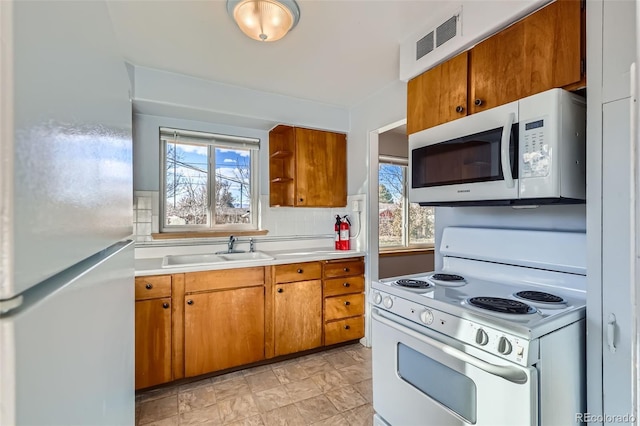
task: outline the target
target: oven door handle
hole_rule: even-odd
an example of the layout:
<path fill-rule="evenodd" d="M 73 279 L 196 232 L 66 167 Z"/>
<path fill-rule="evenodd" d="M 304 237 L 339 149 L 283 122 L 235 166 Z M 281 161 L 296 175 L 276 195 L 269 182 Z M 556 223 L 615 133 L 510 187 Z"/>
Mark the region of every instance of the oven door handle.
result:
<path fill-rule="evenodd" d="M 500 377 L 517 384 L 523 384 L 527 382 L 528 378 L 525 372 L 515 367 L 497 365 L 486 362 L 432 338 L 424 335 L 394 322 L 379 314 L 377 310 L 373 310 L 372 315 L 375 320 L 404 333 L 461 361 L 472 365 L 490 374 Z"/>
<path fill-rule="evenodd" d="M 515 120 L 515 114 L 512 112 L 508 114 L 507 119 L 502 131 L 501 144 L 501 162 L 504 180 L 507 188 L 513 188 L 515 185 L 513 176 L 511 170 L 511 163 L 509 153 L 510 153 L 511 135 L 512 127 Z"/>

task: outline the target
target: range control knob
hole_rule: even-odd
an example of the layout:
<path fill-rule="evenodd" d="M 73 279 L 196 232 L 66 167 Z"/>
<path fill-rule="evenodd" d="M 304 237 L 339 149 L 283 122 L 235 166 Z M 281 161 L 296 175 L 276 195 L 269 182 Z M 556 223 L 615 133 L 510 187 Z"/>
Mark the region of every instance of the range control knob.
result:
<path fill-rule="evenodd" d="M 420 313 L 420 319 L 424 324 L 428 325 L 432 324 L 434 318 L 433 315 L 432 311 L 426 309 Z"/>
<path fill-rule="evenodd" d="M 383 305 L 388 309 L 390 309 L 393 305 L 393 300 L 388 296 L 386 296 L 383 301 Z"/>
<path fill-rule="evenodd" d="M 501 354 L 506 355 L 508 355 L 512 350 L 512 346 L 509 340 L 505 337 L 501 337 L 498 344 L 498 350 Z"/>
<path fill-rule="evenodd" d="M 375 292 L 373 296 L 373 300 L 374 304 L 379 305 L 382 301 L 382 296 L 379 292 Z"/>
<path fill-rule="evenodd" d="M 482 329 L 481 328 L 477 330 L 475 338 L 476 343 L 482 346 L 486 345 L 488 343 L 489 337 L 487 333 Z"/>

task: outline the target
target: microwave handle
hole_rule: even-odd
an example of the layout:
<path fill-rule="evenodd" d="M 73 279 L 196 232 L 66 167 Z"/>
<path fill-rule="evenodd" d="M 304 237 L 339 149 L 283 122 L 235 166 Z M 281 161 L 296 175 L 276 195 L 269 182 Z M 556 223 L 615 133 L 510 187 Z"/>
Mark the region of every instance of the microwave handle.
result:
<path fill-rule="evenodd" d="M 502 131 L 501 144 L 501 161 L 503 174 L 505 183 L 507 188 L 514 188 L 514 181 L 511 170 L 511 165 L 509 153 L 510 149 L 511 135 L 511 129 L 515 119 L 515 114 L 512 112 L 508 114 L 507 119 Z"/>

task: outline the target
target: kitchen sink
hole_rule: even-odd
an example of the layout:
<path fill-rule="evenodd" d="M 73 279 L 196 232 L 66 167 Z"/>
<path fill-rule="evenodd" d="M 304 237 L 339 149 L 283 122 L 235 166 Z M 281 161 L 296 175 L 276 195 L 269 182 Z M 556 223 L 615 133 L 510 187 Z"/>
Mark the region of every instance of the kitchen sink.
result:
<path fill-rule="evenodd" d="M 192 266 L 197 266 L 215 264 L 234 262 L 258 260 L 272 260 L 273 257 L 263 252 L 236 252 L 234 253 L 208 254 L 176 255 L 168 255 L 163 257 L 162 267 L 166 268 Z"/>
<path fill-rule="evenodd" d="M 286 253 L 282 253 L 275 255 L 279 258 L 297 257 L 301 256 L 320 255 L 325 254 L 348 253 L 351 251 L 328 250 L 314 250 L 312 251 L 301 251 Z M 352 251 L 355 253 L 355 250 Z"/>
<path fill-rule="evenodd" d="M 226 261 L 238 261 L 261 260 L 271 260 L 275 258 L 263 252 L 256 251 L 258 252 L 242 252 L 219 254 L 218 256 L 222 258 Z"/>
<path fill-rule="evenodd" d="M 220 256 L 212 254 L 193 254 L 191 255 L 168 255 L 163 257 L 162 267 L 165 268 L 189 266 L 202 265 L 225 262 L 226 260 Z"/>

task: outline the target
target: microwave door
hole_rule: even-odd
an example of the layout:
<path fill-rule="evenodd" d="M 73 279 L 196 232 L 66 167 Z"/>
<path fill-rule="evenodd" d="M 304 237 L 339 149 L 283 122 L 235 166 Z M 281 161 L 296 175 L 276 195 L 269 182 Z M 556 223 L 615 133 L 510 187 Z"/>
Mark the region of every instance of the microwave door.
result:
<path fill-rule="evenodd" d="M 517 115 L 511 108 L 495 108 L 502 110 L 498 112 L 492 110 L 466 117 L 410 136 L 410 172 L 411 178 L 410 201 L 428 205 L 439 205 L 463 202 L 473 202 L 484 203 L 518 198 L 517 169 L 518 136 Z"/>

